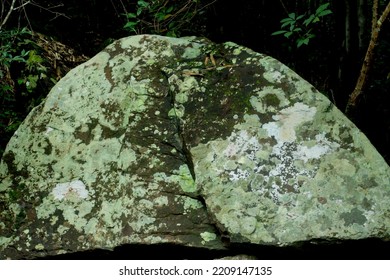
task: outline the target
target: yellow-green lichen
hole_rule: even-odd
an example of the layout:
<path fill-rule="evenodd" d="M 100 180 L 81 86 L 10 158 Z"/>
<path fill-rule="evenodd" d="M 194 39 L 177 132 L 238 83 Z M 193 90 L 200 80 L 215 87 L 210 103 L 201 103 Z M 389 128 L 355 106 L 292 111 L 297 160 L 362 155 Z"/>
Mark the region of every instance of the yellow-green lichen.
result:
<path fill-rule="evenodd" d="M 35 250 L 39 251 L 43 251 L 45 248 L 43 244 L 39 243 L 40 244 L 35 245 L 34 249 L 35 247 Z"/>
<path fill-rule="evenodd" d="M 169 176 L 169 180 L 172 182 L 177 183 L 183 191 L 187 193 L 191 193 L 196 192 L 196 187 L 195 182 L 187 165 L 181 165 L 179 169 L 179 170 L 174 171 L 174 175 Z"/>

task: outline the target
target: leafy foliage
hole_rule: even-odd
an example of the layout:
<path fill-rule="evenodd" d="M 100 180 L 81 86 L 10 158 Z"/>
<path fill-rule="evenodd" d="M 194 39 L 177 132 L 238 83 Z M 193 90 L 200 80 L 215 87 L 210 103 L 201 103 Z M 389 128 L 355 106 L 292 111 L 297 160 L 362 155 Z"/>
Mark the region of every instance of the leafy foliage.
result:
<path fill-rule="evenodd" d="M 315 37 L 314 30 L 315 23 L 319 22 L 321 18 L 328 15 L 333 12 L 328 8 L 331 3 L 325 3 L 318 7 L 314 14 L 308 14 L 296 15 L 296 13 L 290 13 L 287 18 L 285 18 L 280 21 L 281 25 L 281 30 L 272 33 L 272 35 L 282 35 L 287 38 L 290 38 L 291 36 L 295 36 L 298 49 L 303 45 L 308 45 L 310 40 Z"/>
<path fill-rule="evenodd" d="M 31 39 L 31 32 L 26 28 L 21 29 L 5 30 L 0 30 L 0 39 L 1 43 L 0 48 L 0 157 L 3 153 L 3 148 L 30 110 L 40 102 L 44 97 L 40 88 L 40 84 L 44 87 L 53 86 L 53 81 L 47 78 L 47 68 L 44 64 L 45 62 L 44 58 L 39 55 L 39 48 Z"/>
<path fill-rule="evenodd" d="M 9 67 L 12 62 L 24 62 L 27 54 L 29 53 L 23 50 L 19 53 L 15 48 L 15 44 L 18 48 L 23 45 L 23 41 L 18 41 L 18 37 L 22 37 L 31 33 L 25 28 L 20 30 L 0 31 L 1 46 L 0 47 L 0 65 L 4 67 Z M 0 77 L 3 78 L 4 72 L 0 72 Z"/>
<path fill-rule="evenodd" d="M 180 0 L 176 1 L 156 0 L 151 0 L 147 1 L 143 0 L 138 0 L 134 11 L 125 14 L 127 21 L 123 28 L 132 33 L 140 34 L 145 33 L 159 34 L 174 37 L 179 37 L 183 30 L 188 29 L 191 25 L 191 21 L 197 14 L 201 14 L 201 8 L 199 9 L 200 0 Z"/>

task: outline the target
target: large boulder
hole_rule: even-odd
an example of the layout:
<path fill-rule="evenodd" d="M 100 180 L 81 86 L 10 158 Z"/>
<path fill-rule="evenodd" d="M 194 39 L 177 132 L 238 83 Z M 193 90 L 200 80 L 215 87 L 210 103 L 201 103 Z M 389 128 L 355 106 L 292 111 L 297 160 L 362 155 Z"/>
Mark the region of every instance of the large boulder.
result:
<path fill-rule="evenodd" d="M 274 59 L 233 43 L 216 44 L 201 38 L 173 38 L 143 35 L 125 38 L 115 42 L 87 62 L 75 68 L 56 84 L 42 104 L 32 110 L 8 144 L 0 165 L 0 258 L 29 258 L 95 249 L 110 249 L 123 244 L 155 244 L 172 243 L 186 246 L 225 249 L 231 244 L 247 243 L 282 246 L 317 240 L 350 240 L 374 237 L 386 240 L 390 238 L 390 168 L 362 133 L 324 96 L 286 66 Z"/>

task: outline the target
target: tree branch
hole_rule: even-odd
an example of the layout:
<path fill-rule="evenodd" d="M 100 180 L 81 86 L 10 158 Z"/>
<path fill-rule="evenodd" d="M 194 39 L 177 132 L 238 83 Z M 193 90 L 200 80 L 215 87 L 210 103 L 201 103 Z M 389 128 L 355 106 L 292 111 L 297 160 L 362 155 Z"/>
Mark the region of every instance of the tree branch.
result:
<path fill-rule="evenodd" d="M 33 1 L 31 1 L 31 5 L 35 6 L 45 11 L 46 11 L 55 15 L 51 20 L 53 20 L 61 16 L 65 17 L 65 18 L 69 19 L 71 18 L 67 16 L 63 13 L 57 12 L 53 10 L 59 7 L 63 7 L 65 5 L 62 3 L 55 6 L 47 7 L 47 8 L 42 6 L 37 3 L 36 3 Z"/>
<path fill-rule="evenodd" d="M 0 25 L 0 31 L 4 25 L 5 25 L 9 18 L 9 17 L 14 9 L 14 7 L 16 0 L 12 0 L 12 2 L 7 14 L 4 19 Z"/>
<path fill-rule="evenodd" d="M 378 16 L 378 4 L 379 0 L 374 0 L 373 2 L 372 19 L 372 30 L 374 30 L 377 22 Z"/>
<path fill-rule="evenodd" d="M 372 29 L 370 42 L 363 63 L 358 80 L 356 84 L 355 88 L 349 97 L 349 99 L 345 110 L 346 114 L 350 113 L 352 109 L 356 107 L 357 99 L 362 93 L 366 83 L 369 70 L 371 66 L 374 54 L 374 49 L 377 43 L 378 38 L 381 27 L 383 23 L 387 17 L 390 11 L 390 1 L 386 7 L 381 16 L 375 23 Z M 377 12 L 375 4 L 378 0 L 374 1 L 373 14 L 373 18 L 377 17 Z"/>

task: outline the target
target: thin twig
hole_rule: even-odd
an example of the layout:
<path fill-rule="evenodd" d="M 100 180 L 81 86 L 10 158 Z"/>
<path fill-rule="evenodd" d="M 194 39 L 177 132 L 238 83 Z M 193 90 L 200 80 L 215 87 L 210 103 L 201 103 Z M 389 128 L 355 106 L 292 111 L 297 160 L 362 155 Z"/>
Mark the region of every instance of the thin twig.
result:
<path fill-rule="evenodd" d="M 22 8 L 23 12 L 25 15 L 25 19 L 26 19 L 28 23 L 29 28 L 33 33 L 33 29 L 30 21 L 26 10 L 24 5 Z"/>
<path fill-rule="evenodd" d="M 4 13 L 5 7 L 5 1 L 2 1 L 1 3 L 1 7 L 0 18 L 2 18 Z"/>
<path fill-rule="evenodd" d="M 29 4 L 30 4 L 30 1 L 28 1 L 23 3 L 19 6 L 14 8 L 14 10 L 16 10 L 20 9 Z"/>
<path fill-rule="evenodd" d="M 47 8 L 42 6 L 38 4 L 33 1 L 31 1 L 30 4 L 48 12 L 51 13 L 55 14 L 55 17 L 51 19 L 51 21 L 61 16 L 62 16 L 68 19 L 72 19 L 71 18 L 67 16 L 63 13 L 58 13 L 60 12 L 53 11 L 53 9 L 65 6 L 62 3 L 55 6 L 49 7 Z"/>
<path fill-rule="evenodd" d="M 2 28 L 8 20 L 11 14 L 14 9 L 14 7 L 16 0 L 12 0 L 12 2 L 7 14 L 0 26 L 0 31 Z"/>
<path fill-rule="evenodd" d="M 289 14 L 287 9 L 286 6 L 285 6 L 283 1 L 281 0 L 280 1 L 280 2 L 282 6 L 286 13 L 287 14 Z"/>
<path fill-rule="evenodd" d="M 219 0 L 215 0 L 213 1 L 210 3 L 209 3 L 206 5 L 200 8 L 198 11 L 200 11 L 213 4 Z"/>

